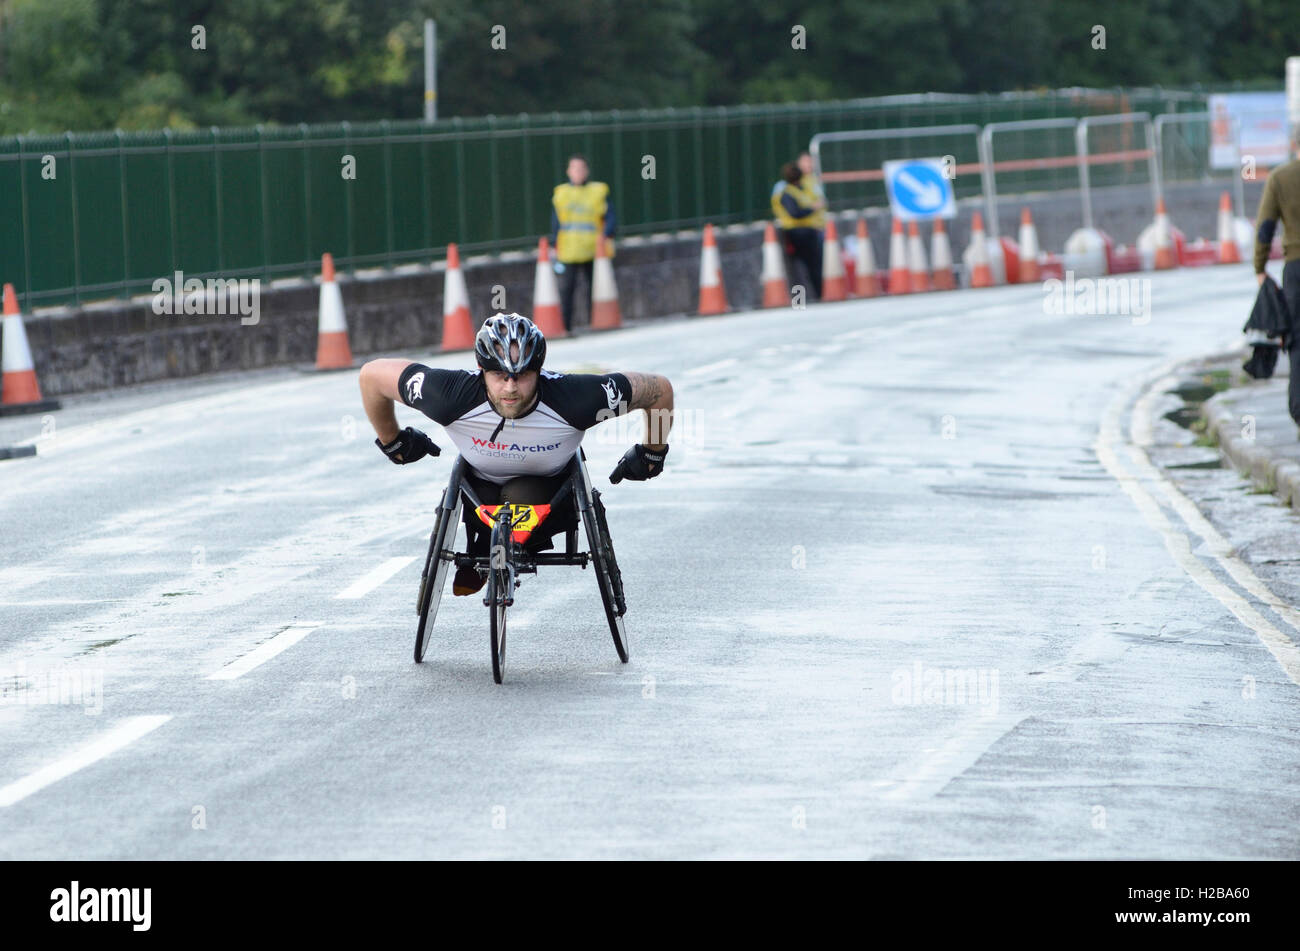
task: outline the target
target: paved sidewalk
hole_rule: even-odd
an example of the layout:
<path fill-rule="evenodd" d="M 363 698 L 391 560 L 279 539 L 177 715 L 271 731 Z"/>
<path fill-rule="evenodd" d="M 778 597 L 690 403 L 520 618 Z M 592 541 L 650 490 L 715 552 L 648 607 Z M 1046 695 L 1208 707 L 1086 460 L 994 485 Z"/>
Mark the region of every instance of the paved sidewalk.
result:
<path fill-rule="evenodd" d="M 1234 387 L 1213 397 L 1201 405 L 1201 414 L 1207 424 L 1207 433 L 1213 434 L 1229 462 L 1258 485 L 1273 492 L 1294 508 L 1300 508 L 1300 431 L 1287 410 L 1288 361 L 1283 354 L 1278 361 L 1277 372 L 1271 379 Z"/>

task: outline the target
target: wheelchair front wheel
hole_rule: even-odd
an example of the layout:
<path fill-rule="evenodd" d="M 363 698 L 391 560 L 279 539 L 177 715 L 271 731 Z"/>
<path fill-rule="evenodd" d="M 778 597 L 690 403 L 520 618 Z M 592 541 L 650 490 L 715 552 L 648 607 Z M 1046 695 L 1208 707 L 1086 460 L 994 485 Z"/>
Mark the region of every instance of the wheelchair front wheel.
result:
<path fill-rule="evenodd" d="M 422 663 L 431 640 L 431 634 L 454 555 L 454 543 L 456 524 L 455 510 L 445 510 L 440 502 L 436 524 L 431 535 L 430 546 L 421 580 L 421 585 L 417 602 L 419 620 L 414 650 L 415 663 Z"/>

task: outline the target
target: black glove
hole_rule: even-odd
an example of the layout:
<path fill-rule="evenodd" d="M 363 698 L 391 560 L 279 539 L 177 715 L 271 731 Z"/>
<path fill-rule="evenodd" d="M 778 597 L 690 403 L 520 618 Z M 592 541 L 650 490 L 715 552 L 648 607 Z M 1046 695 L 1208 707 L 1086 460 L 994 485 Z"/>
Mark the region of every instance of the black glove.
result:
<path fill-rule="evenodd" d="M 440 449 L 426 434 L 407 426 L 389 444 L 384 444 L 377 438 L 375 443 L 393 463 L 401 465 L 416 461 L 427 455 L 440 456 Z"/>
<path fill-rule="evenodd" d="M 611 484 L 617 484 L 625 478 L 634 481 L 644 481 L 662 473 L 668 449 L 667 445 L 660 451 L 652 451 L 643 445 L 637 443 L 626 452 L 609 477 Z"/>

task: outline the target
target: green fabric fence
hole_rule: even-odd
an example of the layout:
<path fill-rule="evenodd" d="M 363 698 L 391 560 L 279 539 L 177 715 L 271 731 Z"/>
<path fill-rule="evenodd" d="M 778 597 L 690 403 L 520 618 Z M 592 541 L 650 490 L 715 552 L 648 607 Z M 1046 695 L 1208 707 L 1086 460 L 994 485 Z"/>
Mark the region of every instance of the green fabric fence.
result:
<path fill-rule="evenodd" d="M 929 94 L 819 103 L 451 119 L 430 124 L 417 121 L 133 133 L 107 132 L 9 137 L 0 146 L 0 280 L 15 284 L 24 310 L 149 292 L 154 280 L 182 270 L 187 278 L 273 278 L 314 275 L 326 250 L 344 271 L 433 261 L 454 241 L 467 253 L 493 253 L 530 247 L 549 229 L 551 191 L 562 179 L 568 154 L 584 152 L 595 178 L 609 182 L 621 236 L 761 219 L 770 215 L 769 195 L 782 163 L 793 158 L 817 132 L 1001 121 L 1144 110 L 1151 113 L 1204 110 L 1203 92 L 1114 89 L 970 96 Z"/>

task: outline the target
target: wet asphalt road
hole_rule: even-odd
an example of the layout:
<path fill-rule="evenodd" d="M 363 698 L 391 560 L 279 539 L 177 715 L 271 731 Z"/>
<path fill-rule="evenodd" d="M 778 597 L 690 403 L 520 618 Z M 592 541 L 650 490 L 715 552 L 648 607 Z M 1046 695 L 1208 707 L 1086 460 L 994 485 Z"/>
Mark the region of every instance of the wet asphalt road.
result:
<path fill-rule="evenodd" d="M 1300 855 L 1300 674 L 1287 608 L 1262 604 L 1188 525 L 1131 448 L 1134 402 L 1160 366 L 1234 344 L 1255 285 L 1244 267 L 1152 276 L 1151 318 L 1045 314 L 1039 287 L 1005 288 L 657 324 L 551 344 L 554 368 L 660 371 L 674 382 L 679 412 L 666 474 L 650 483 L 608 486 L 607 473 L 638 429 L 611 422 L 587 435 L 588 466 L 604 496 L 628 594 L 632 663 L 617 662 L 591 571 L 552 567 L 523 582 L 511 620 L 505 685 L 492 684 L 482 600 L 446 596 L 427 664 L 413 665 L 414 599 L 431 519 L 452 455 L 395 468 L 374 448 L 352 372 L 319 376 L 280 370 L 73 400 L 52 419 L 0 419 L 0 445 L 38 437 L 39 457 L 0 463 L 0 831 L 2 858 L 849 857 L 912 858 L 1294 858 Z M 467 357 L 410 353 L 436 365 L 469 366 Z M 52 681 L 65 687 L 64 703 L 35 703 Z M 1278 545 L 1300 540 L 1292 520 Z"/>

